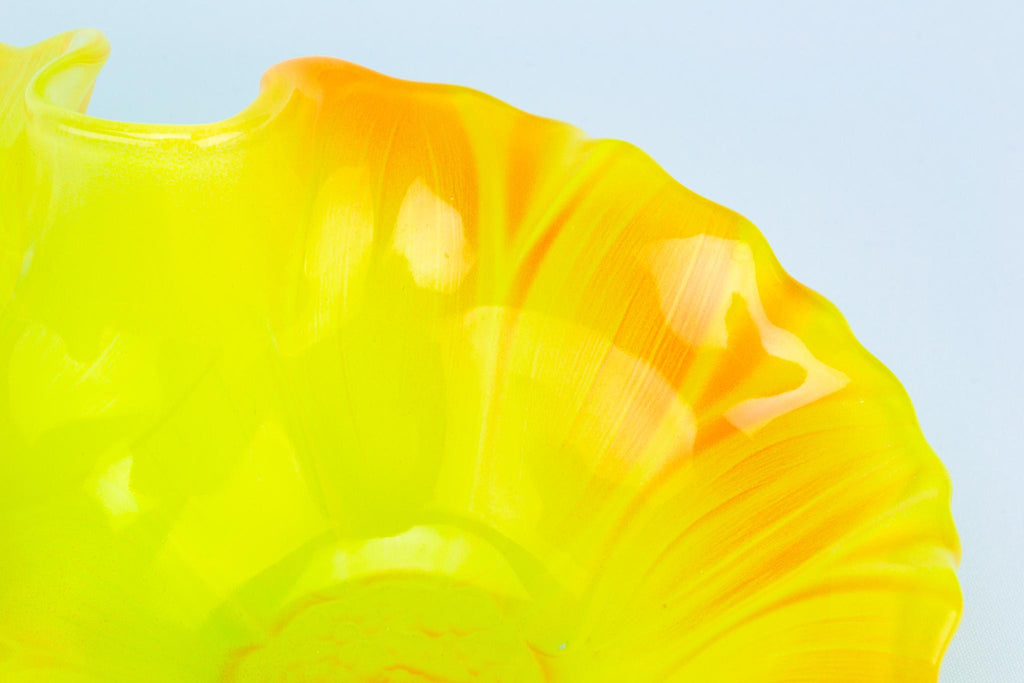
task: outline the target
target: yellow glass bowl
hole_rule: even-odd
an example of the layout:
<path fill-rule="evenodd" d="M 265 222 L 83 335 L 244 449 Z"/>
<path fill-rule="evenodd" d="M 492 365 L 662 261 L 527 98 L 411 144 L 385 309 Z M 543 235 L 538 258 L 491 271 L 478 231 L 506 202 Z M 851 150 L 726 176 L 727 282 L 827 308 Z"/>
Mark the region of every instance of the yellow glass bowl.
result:
<path fill-rule="evenodd" d="M 760 233 L 745 219 L 683 188 L 639 150 L 623 142 L 590 139 L 573 126 L 529 115 L 470 89 L 395 80 L 335 59 L 300 59 L 270 69 L 257 99 L 236 117 L 208 125 L 145 125 L 94 119 L 83 112 L 109 46 L 99 32 L 82 29 L 24 48 L 0 47 L 0 681 L 933 681 L 961 610 L 948 476 L 923 439 L 903 388 L 855 339 L 837 310 L 783 272 Z"/>

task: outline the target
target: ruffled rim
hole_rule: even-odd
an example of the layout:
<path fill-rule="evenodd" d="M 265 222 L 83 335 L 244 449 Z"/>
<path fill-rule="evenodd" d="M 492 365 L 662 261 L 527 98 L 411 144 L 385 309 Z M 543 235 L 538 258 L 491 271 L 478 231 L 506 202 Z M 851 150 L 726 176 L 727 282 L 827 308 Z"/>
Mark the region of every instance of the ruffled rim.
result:
<path fill-rule="evenodd" d="M 238 113 L 217 122 L 193 124 L 137 123 L 101 118 L 83 113 L 98 75 L 109 55 L 110 47 L 107 39 L 100 30 L 86 28 L 71 31 L 60 36 L 67 41 L 62 54 L 49 62 L 36 73 L 28 83 L 25 94 L 26 107 L 31 117 L 63 132 L 78 136 L 135 143 L 171 140 L 185 140 L 205 146 L 213 146 L 228 142 L 242 134 L 250 133 L 269 124 L 287 104 L 290 90 L 280 77 L 269 71 L 262 78 L 259 92 L 255 99 Z M 30 51 L 38 47 L 39 43 L 21 49 Z"/>

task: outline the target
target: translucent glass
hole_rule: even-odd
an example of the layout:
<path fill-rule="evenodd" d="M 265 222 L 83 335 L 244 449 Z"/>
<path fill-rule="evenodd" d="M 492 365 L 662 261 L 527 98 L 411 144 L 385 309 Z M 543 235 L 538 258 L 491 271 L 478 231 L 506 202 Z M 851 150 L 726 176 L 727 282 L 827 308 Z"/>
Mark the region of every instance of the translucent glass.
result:
<path fill-rule="evenodd" d="M 637 148 L 530 115 L 469 89 L 396 80 L 332 58 L 300 59 L 270 69 L 256 101 L 232 119 L 207 125 L 145 125 L 94 119 L 83 112 L 108 46 L 99 32 L 78 30 L 23 49 L 0 47 L 0 681 L 28 681 L 845 681 L 934 679 L 961 610 L 948 476 L 924 440 L 900 383 L 858 344 L 835 307 L 786 275 L 752 223 L 682 187 Z"/>

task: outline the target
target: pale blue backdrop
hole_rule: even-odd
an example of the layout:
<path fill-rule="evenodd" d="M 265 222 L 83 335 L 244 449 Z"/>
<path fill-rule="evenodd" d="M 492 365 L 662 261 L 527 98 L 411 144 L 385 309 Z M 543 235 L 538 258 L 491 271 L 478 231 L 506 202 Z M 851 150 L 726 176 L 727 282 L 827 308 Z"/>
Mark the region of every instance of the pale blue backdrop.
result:
<path fill-rule="evenodd" d="M 194 0 L 0 0 L 0 41 L 26 44 L 74 27 L 93 26 L 107 33 L 114 50 L 97 87 L 90 112 L 100 116 L 149 122 L 206 122 L 230 116 L 253 99 L 262 70 L 283 59 L 310 54 L 338 56 L 402 78 L 460 83 L 484 90 L 527 110 L 576 123 L 595 135 L 622 138 L 640 145 L 687 186 L 744 214 L 760 226 L 789 272 L 837 303 L 864 344 L 901 378 L 915 403 L 925 433 L 950 470 L 954 483 L 954 512 L 965 550 L 961 575 L 967 610 L 944 664 L 942 681 L 1024 681 L 1024 465 L 1022 461 L 1024 350 L 1021 201 L 1024 196 L 1024 2 L 960 1 L 617 2 L 536 0 L 455 2 Z"/>

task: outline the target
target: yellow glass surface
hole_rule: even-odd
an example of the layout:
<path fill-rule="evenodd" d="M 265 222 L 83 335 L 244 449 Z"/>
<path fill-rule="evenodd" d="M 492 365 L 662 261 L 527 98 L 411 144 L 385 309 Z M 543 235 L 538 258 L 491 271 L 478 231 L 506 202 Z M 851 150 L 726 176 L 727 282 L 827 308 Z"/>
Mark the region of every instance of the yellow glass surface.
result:
<path fill-rule="evenodd" d="M 962 609 L 948 475 L 924 440 L 900 383 L 857 343 L 837 309 L 784 273 L 760 233 L 748 220 L 683 188 L 640 150 L 623 142 L 592 139 L 570 125 L 530 115 L 469 89 L 394 79 L 324 57 L 286 61 L 266 73 L 258 99 L 236 117 L 208 125 L 148 125 L 99 120 L 83 113 L 109 47 L 100 33 L 83 29 L 24 48 L 0 47 L 0 681 L 933 681 Z"/>

